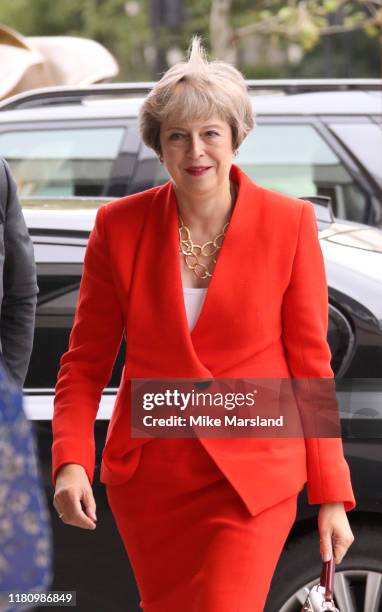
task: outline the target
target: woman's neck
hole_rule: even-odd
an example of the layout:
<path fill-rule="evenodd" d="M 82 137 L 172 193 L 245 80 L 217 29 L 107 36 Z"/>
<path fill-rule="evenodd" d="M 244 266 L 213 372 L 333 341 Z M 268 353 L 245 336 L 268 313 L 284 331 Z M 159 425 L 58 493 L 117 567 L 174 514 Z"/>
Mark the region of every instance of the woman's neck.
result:
<path fill-rule="evenodd" d="M 184 194 L 180 192 L 174 187 L 178 206 L 178 210 L 183 222 L 190 230 L 193 234 L 201 236 L 208 236 L 218 234 L 226 223 L 230 220 L 237 194 L 237 184 L 228 182 L 224 189 L 218 194 L 214 194 L 203 196 L 190 197 L 190 194 Z"/>

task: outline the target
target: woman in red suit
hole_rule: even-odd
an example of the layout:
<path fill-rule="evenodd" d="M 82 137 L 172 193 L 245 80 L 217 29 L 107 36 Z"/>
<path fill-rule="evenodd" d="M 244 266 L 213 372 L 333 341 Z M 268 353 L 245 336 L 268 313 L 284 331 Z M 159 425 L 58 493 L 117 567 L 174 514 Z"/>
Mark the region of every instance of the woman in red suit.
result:
<path fill-rule="evenodd" d="M 346 513 L 356 505 L 340 438 L 132 438 L 131 433 L 131 380 L 135 378 L 155 379 L 198 378 L 333 378 L 327 341 L 327 286 L 312 204 L 259 187 L 232 162 L 238 147 L 255 124 L 243 75 L 226 62 L 207 62 L 198 38 L 194 38 L 189 59 L 170 68 L 149 94 L 140 110 L 140 128 L 144 143 L 155 150 L 172 178 L 165 184 L 109 203 L 99 208 L 87 248 L 78 304 L 68 350 L 62 357 L 55 396 L 53 459 L 54 505 L 65 524 L 91 529 L 96 527 L 96 509 L 91 487 L 94 468 L 93 426 L 102 390 L 106 386 L 123 334 L 127 342 L 125 364 L 103 454 L 100 479 L 106 484 L 109 502 L 136 576 L 144 612 L 262 612 L 275 566 L 295 518 L 297 495 L 307 482 L 309 503 L 320 504 L 318 520 L 321 558 L 341 561 L 353 539 Z"/>

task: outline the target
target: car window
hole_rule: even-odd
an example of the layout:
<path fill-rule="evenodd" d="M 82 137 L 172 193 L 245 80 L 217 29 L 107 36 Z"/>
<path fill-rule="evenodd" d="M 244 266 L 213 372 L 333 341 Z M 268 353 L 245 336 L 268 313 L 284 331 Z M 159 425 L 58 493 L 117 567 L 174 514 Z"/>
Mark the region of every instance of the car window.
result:
<path fill-rule="evenodd" d="M 329 126 L 334 133 L 376 179 L 382 186 L 382 131 L 381 126 L 371 123 L 367 124 L 343 123 L 330 123 Z"/>
<path fill-rule="evenodd" d="M 154 186 L 163 184 L 169 180 L 170 176 L 165 167 L 163 164 L 157 164 L 155 170 Z"/>
<path fill-rule="evenodd" d="M 338 156 L 329 146 L 315 128 L 310 125 L 259 124 L 247 137 L 241 145 L 236 162 L 253 180 L 268 188 L 298 197 L 322 195 L 331 197 L 335 217 L 357 221 L 364 221 L 369 202 Z"/>
<path fill-rule="evenodd" d="M 53 389 L 56 383 L 62 355 L 68 350 L 70 333 L 72 328 L 79 291 L 82 269 L 80 264 L 61 263 L 73 259 L 66 247 L 55 245 L 61 252 L 61 261 L 55 261 L 55 253 L 48 263 L 46 255 L 53 245 L 43 245 L 35 244 L 39 292 L 36 315 L 33 348 L 26 380 L 24 386 L 28 389 Z M 113 368 L 112 374 L 107 386 L 115 388 L 119 385 L 124 359 L 125 346 L 123 341 Z"/>
<path fill-rule="evenodd" d="M 38 282 L 39 290 L 33 347 L 27 377 L 25 383 L 25 388 L 42 388 L 51 389 L 55 386 L 61 357 L 68 348 L 69 336 L 73 321 L 75 308 L 77 301 L 81 276 L 79 269 L 76 273 L 64 270 L 63 264 L 43 264 L 37 263 Z"/>
<path fill-rule="evenodd" d="M 123 127 L 97 128 L 12 131 L 0 133 L 0 153 L 9 163 L 17 182 L 20 195 L 25 197 L 32 196 L 44 197 L 67 196 L 103 196 L 110 177 L 113 163 L 117 157 L 125 130 Z"/>

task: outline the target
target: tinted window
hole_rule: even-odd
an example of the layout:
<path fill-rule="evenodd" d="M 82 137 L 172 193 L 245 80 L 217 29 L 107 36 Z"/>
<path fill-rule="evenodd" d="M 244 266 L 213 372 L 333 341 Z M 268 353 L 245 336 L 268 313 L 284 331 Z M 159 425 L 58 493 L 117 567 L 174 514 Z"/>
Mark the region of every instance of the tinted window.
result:
<path fill-rule="evenodd" d="M 329 127 L 344 144 L 376 179 L 382 186 L 382 131 L 381 127 L 375 124 L 356 124 L 352 123 L 348 124 L 336 124 L 332 123 Z"/>
<path fill-rule="evenodd" d="M 297 197 L 321 195 L 331 196 L 334 213 L 337 217 L 358 221 L 364 221 L 368 204 L 367 199 L 336 154 L 311 125 L 258 125 L 258 126 L 249 134 L 240 147 L 236 161 L 250 177 L 265 187 Z"/>
<path fill-rule="evenodd" d="M 52 197 L 57 196 L 102 196 L 109 181 L 113 164 L 117 156 L 124 133 L 124 128 L 107 128 L 66 129 L 17 131 L 0 133 L 0 153 L 9 162 L 17 182 L 20 195 L 25 197 L 32 196 Z"/>
<path fill-rule="evenodd" d="M 55 385 L 61 356 L 67 350 L 70 331 L 73 323 L 74 312 L 78 297 L 78 292 L 80 281 L 80 275 L 62 273 L 62 266 L 51 264 L 46 269 L 46 265 L 37 264 L 39 293 L 38 297 L 33 348 L 25 388 L 53 388 Z"/>
<path fill-rule="evenodd" d="M 61 357 L 68 349 L 70 332 L 72 328 L 77 301 L 82 271 L 80 263 L 76 264 L 53 262 L 57 254 L 60 250 L 62 262 L 74 258 L 67 253 L 65 248 L 59 245 L 52 249 L 52 257 L 49 264 L 46 256 L 51 245 L 44 245 L 42 249 L 35 243 L 39 292 L 36 316 L 33 348 L 27 377 L 25 383 L 25 388 L 53 389 L 56 383 Z M 111 378 L 107 386 L 116 388 L 119 384 L 124 358 L 125 345 L 123 341 L 114 366 Z M 41 254 L 45 255 L 43 263 L 41 261 Z"/>
<path fill-rule="evenodd" d="M 162 164 L 157 164 L 155 168 L 155 172 L 154 185 L 160 185 L 168 181 L 170 177 L 164 165 Z"/>

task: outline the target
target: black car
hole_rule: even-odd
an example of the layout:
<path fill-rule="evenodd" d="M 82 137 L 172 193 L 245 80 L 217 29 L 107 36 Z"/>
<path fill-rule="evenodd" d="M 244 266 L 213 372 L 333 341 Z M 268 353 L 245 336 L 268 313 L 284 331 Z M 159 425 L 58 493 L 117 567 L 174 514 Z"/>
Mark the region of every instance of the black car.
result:
<path fill-rule="evenodd" d="M 236 163 L 256 181 L 266 187 L 299 197 L 305 195 L 330 197 L 336 218 L 382 227 L 382 79 L 366 80 L 247 81 L 258 124 L 241 145 Z M 82 88 L 58 87 L 25 92 L 0 103 L 0 155 L 7 159 L 17 180 L 22 197 L 121 196 L 148 188 L 166 181 L 168 177 L 153 151 L 142 144 L 137 128 L 137 114 L 144 97 L 150 89 L 151 83 L 96 85 Z"/>
<path fill-rule="evenodd" d="M 353 612 L 379 612 L 382 605 L 382 284 L 382 231 L 368 226 L 333 219 L 328 201 L 313 198 L 329 284 L 329 341 L 333 356 L 332 365 L 336 374 L 346 454 L 350 465 L 358 506 L 349 516 L 356 540 L 336 573 L 335 596 L 341 610 Z M 54 386 L 61 356 L 67 349 L 77 298 L 87 237 L 94 222 L 96 209 L 103 201 L 77 198 L 65 200 L 24 201 L 24 212 L 34 244 L 40 290 L 33 352 L 25 389 L 26 409 L 36 427 L 46 493 L 51 505 L 53 493 L 50 468 L 51 426 Z M 52 509 L 55 545 L 55 579 L 52 589 L 77 591 L 77 609 L 82 612 L 138 611 L 139 598 L 133 575 L 121 543 L 97 472 L 94 487 L 97 505 L 98 525 L 94 532 L 70 528 L 62 524 Z M 268 599 L 266 612 L 299 612 L 305 595 L 305 588 L 319 578 L 320 563 L 316 507 L 309 506 L 304 492 L 300 495 L 298 516 L 280 559 Z M 111 379 L 103 395 L 95 427 L 98 469 L 106 430 L 121 372 L 124 350 L 122 345 Z"/>

